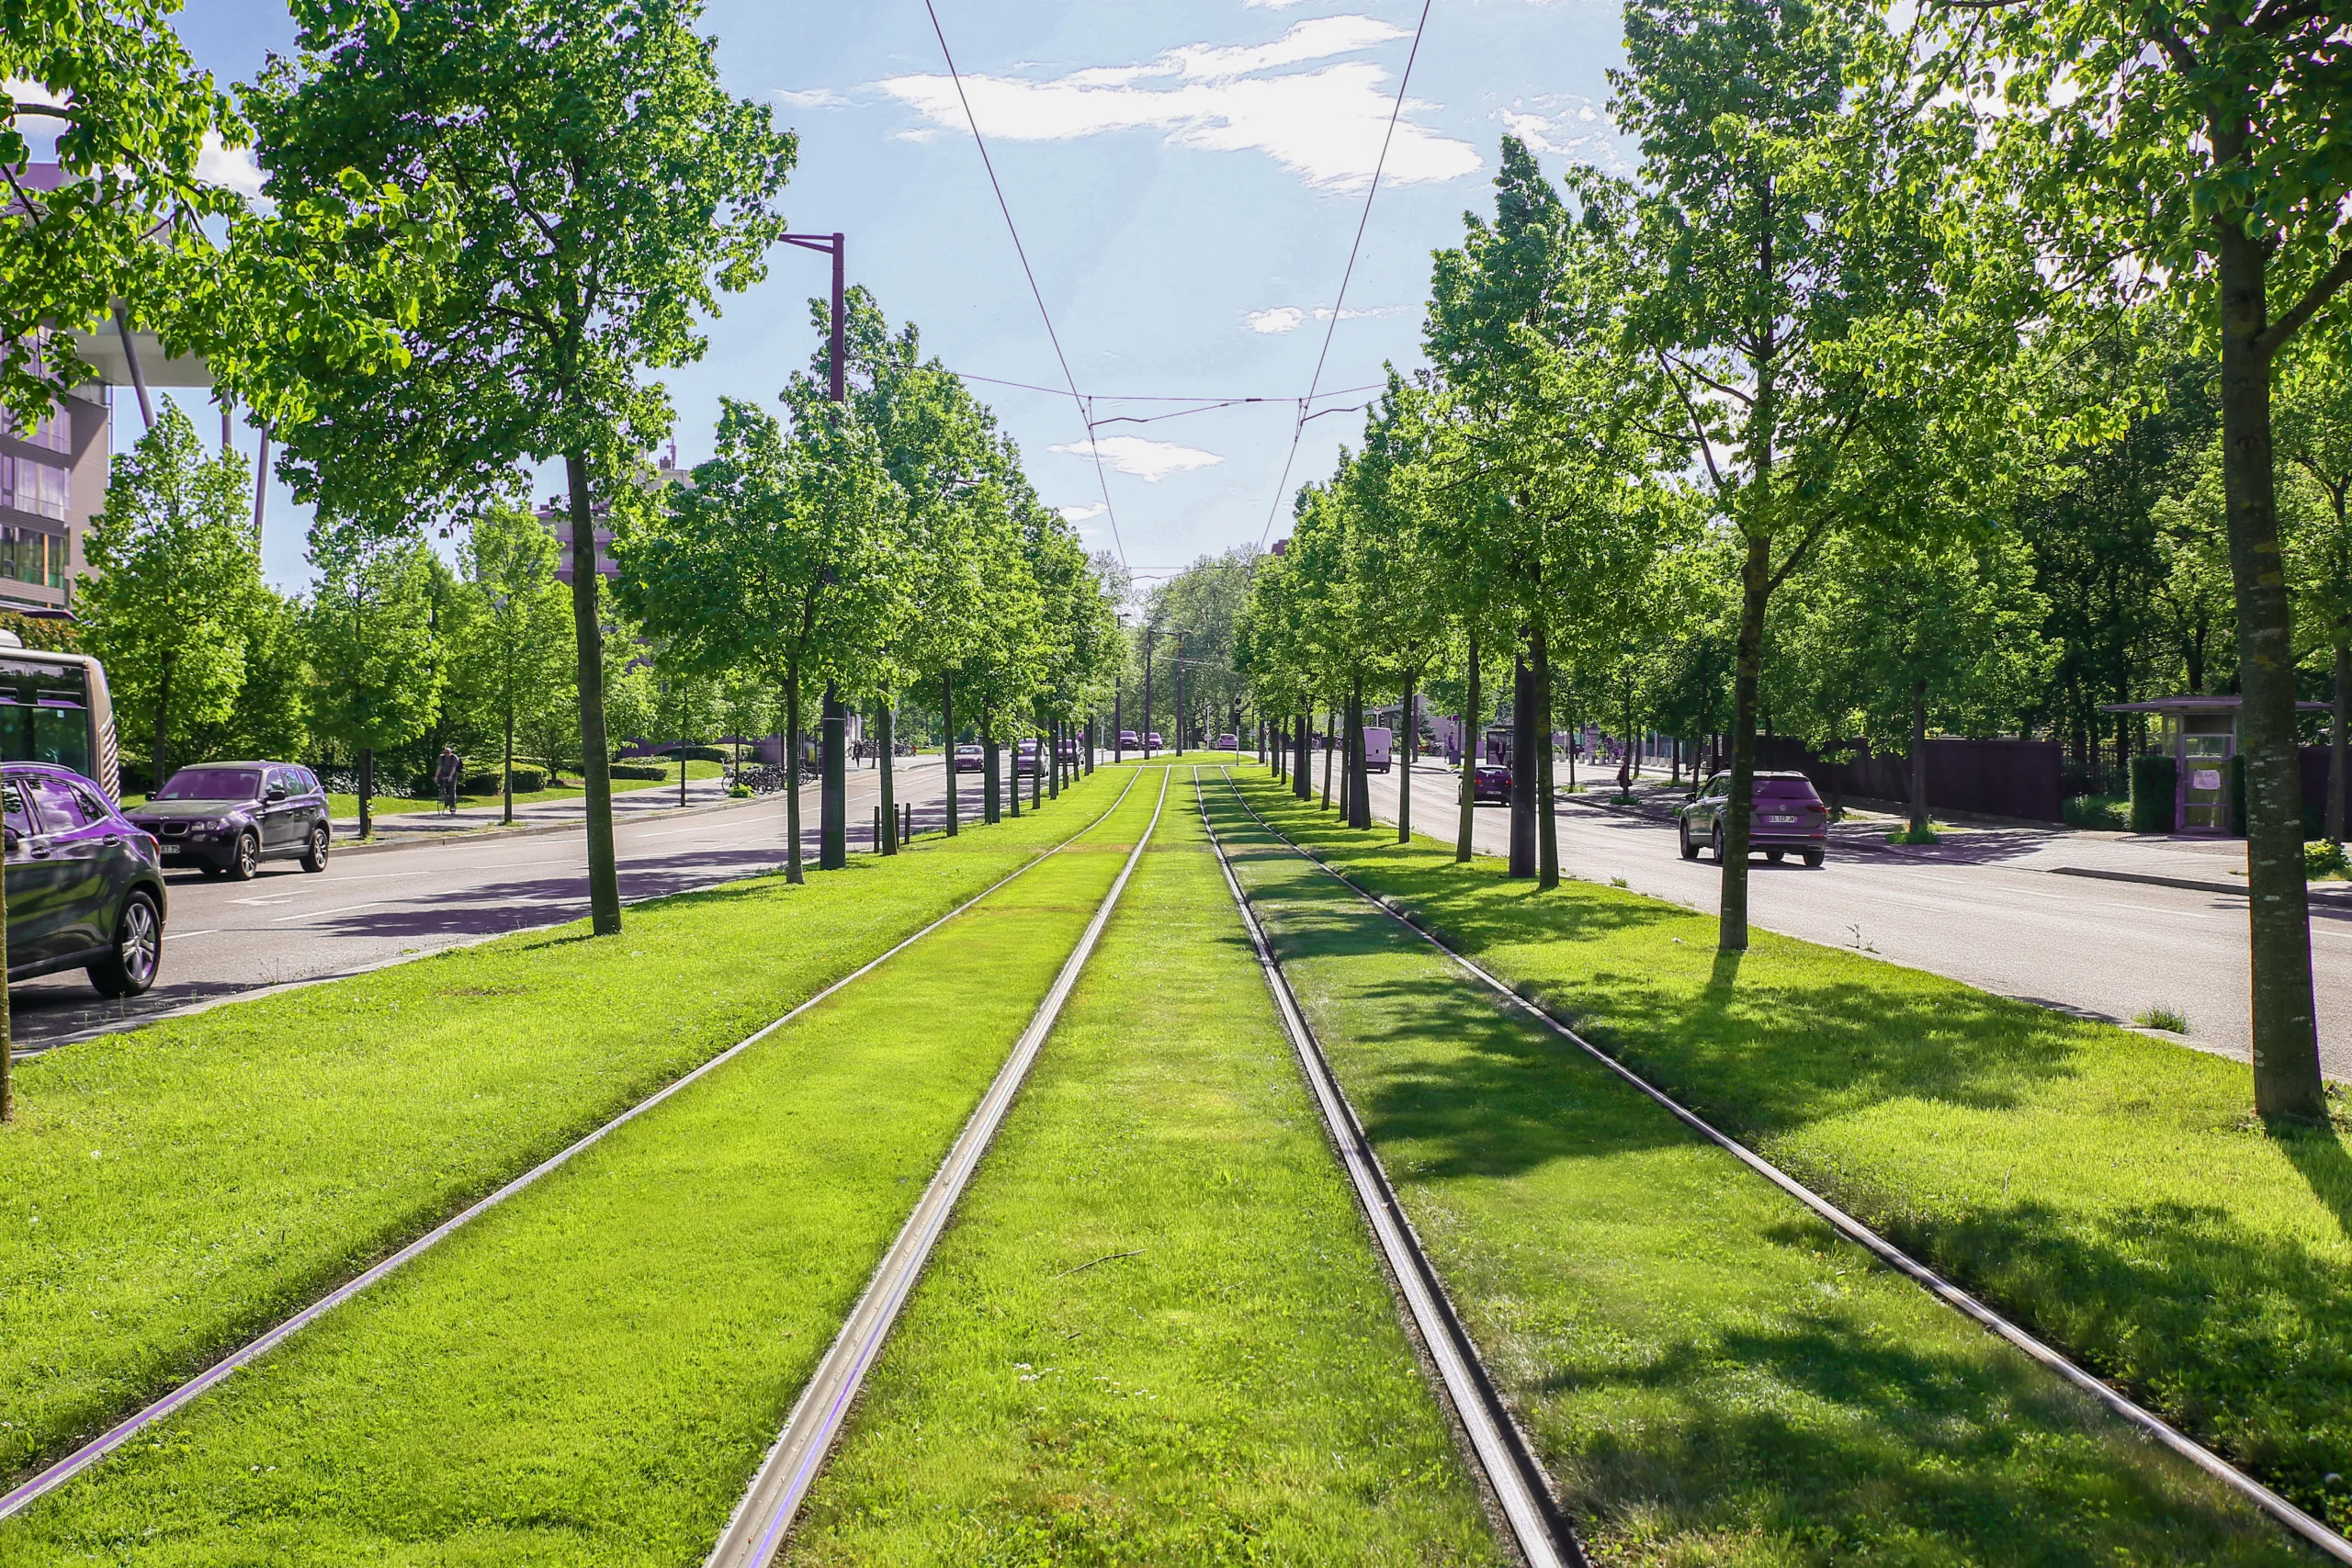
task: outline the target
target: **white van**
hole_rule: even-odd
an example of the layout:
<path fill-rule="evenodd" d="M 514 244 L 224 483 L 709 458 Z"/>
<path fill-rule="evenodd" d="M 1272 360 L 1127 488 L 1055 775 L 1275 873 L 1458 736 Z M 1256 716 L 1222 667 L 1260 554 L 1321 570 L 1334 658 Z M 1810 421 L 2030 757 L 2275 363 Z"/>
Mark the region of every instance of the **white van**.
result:
<path fill-rule="evenodd" d="M 1393 731 L 1387 728 L 1368 726 L 1363 728 L 1364 765 L 1368 772 L 1388 773 L 1391 768 Z"/>

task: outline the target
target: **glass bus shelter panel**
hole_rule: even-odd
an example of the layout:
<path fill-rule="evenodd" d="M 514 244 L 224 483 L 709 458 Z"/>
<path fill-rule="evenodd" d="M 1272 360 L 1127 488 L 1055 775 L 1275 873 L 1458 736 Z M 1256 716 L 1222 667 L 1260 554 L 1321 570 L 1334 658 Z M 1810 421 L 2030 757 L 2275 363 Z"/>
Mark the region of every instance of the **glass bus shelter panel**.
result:
<path fill-rule="evenodd" d="M 2233 753 L 2233 739 L 2228 733 L 2191 733 L 2183 736 L 2180 761 L 2180 829 L 2181 832 L 2224 836 L 2231 830 L 2229 789 L 2230 760 Z"/>

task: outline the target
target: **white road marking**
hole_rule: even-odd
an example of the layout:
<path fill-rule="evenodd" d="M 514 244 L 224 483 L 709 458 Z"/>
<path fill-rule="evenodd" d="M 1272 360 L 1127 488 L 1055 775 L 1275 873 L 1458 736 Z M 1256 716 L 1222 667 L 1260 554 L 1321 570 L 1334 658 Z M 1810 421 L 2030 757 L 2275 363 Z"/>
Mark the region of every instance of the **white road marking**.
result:
<path fill-rule="evenodd" d="M 317 918 L 376 906 L 387 901 L 378 900 L 331 908 L 299 912 L 288 916 L 274 918 L 269 923 L 281 923 L 289 920 Z"/>
<path fill-rule="evenodd" d="M 277 904 L 290 901 L 299 895 L 289 893 L 277 896 L 249 897 L 228 900 L 229 903 L 244 906 L 257 906 Z"/>
<path fill-rule="evenodd" d="M 192 931 L 169 932 L 164 936 L 164 942 L 220 933 L 217 928 Z"/>

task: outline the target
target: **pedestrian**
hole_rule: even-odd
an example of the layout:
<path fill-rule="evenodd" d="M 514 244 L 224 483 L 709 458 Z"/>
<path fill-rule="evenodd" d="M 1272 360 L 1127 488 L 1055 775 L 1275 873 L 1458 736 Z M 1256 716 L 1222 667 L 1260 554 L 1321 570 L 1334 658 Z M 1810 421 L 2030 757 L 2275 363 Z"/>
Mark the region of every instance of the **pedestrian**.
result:
<path fill-rule="evenodd" d="M 1630 794 L 1630 787 L 1632 761 L 1630 751 L 1621 760 L 1617 777 L 1619 794 L 1623 795 Z"/>
<path fill-rule="evenodd" d="M 434 777 L 441 806 L 447 814 L 456 814 L 458 784 L 462 764 L 452 745 L 445 743 L 435 767 Z"/>

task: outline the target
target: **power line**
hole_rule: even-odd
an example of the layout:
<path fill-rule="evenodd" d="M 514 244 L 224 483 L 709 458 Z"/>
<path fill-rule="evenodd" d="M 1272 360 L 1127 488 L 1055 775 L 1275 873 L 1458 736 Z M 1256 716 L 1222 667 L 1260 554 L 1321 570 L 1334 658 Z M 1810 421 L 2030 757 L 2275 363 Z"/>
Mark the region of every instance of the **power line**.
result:
<path fill-rule="evenodd" d="M 1087 431 L 1087 447 L 1095 466 L 1104 513 L 1110 522 L 1123 570 L 1127 563 L 1109 492 L 1090 404 L 1078 389 L 1008 204 L 948 45 L 933 0 L 923 1 L 997 200 L 1071 396 Z"/>
<path fill-rule="evenodd" d="M 1093 403 L 1125 402 L 1280 403 L 1295 405 L 1303 400 L 1289 396 L 1243 396 L 1118 394 L 1091 394 L 1086 400 Z M 1066 389 L 1057 389 L 969 373 L 955 372 L 960 379 L 1048 394 L 1056 397 L 1066 395 Z M 1339 397 L 1356 392 L 1382 389 L 1383 382 L 1318 393 L 1317 397 Z"/>
<path fill-rule="evenodd" d="M 1383 142 L 1340 288 L 1328 320 L 1326 338 L 1315 367 L 1306 399 L 1303 400 L 1288 453 L 1259 547 L 1262 552 L 1287 491 L 1287 481 L 1309 413 L 1306 407 L 1315 400 L 1319 381 L 1344 305 L 1347 291 L 1368 224 L 1370 212 L 1383 173 L 1433 0 L 1424 0 Z"/>

